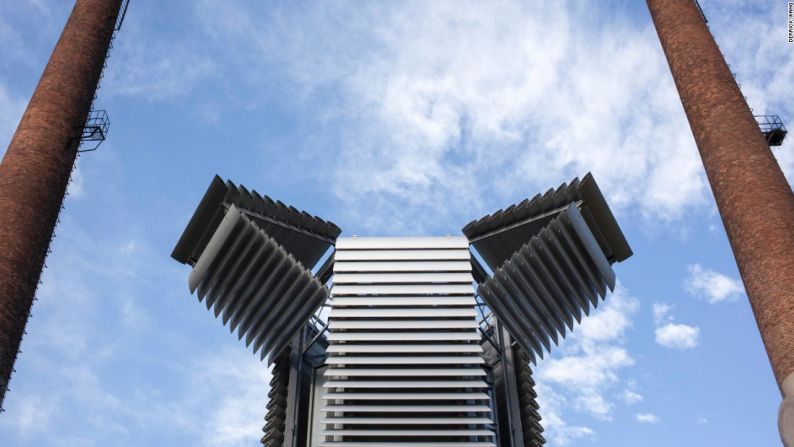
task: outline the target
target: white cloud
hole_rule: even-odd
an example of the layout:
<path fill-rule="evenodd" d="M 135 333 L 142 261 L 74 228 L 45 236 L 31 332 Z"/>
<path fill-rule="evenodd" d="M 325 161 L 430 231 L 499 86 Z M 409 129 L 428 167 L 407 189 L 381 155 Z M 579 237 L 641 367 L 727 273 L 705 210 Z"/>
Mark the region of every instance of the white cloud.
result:
<path fill-rule="evenodd" d="M 562 416 L 565 410 L 569 405 L 565 397 L 559 393 L 552 387 L 548 386 L 540 381 L 535 388 L 538 395 L 537 401 L 540 407 L 540 411 L 543 417 L 544 436 L 555 445 L 563 447 L 578 439 L 592 439 L 596 437 L 596 433 L 592 428 L 581 425 L 571 425 L 564 420 Z"/>
<path fill-rule="evenodd" d="M 665 347 L 684 350 L 693 348 L 698 346 L 699 328 L 683 324 L 668 323 L 656 329 L 655 334 L 655 338 L 657 343 Z"/>
<path fill-rule="evenodd" d="M 624 397 L 614 391 L 622 382 L 620 371 L 634 364 L 634 360 L 623 344 L 626 331 L 631 325 L 631 318 L 640 306 L 638 300 L 630 295 L 622 286 L 618 285 L 613 295 L 607 299 L 600 309 L 592 313 L 549 358 L 540 363 L 535 375 L 537 381 L 543 392 L 537 391 L 542 402 L 540 411 L 548 423 L 550 411 L 556 422 L 546 431 L 553 437 L 558 436 L 564 441 L 557 441 L 561 445 L 573 439 L 574 432 L 583 437 L 595 437 L 595 431 L 588 427 L 579 427 L 575 430 L 564 421 L 564 409 L 574 409 L 601 420 L 611 420 L 615 405 L 614 396 L 624 401 Z M 551 409 L 547 408 L 544 393 L 550 393 Z"/>
<path fill-rule="evenodd" d="M 689 274 L 684 283 L 684 287 L 688 292 L 694 296 L 703 298 L 712 304 L 735 299 L 745 292 L 741 281 L 709 269 L 705 269 L 699 264 L 694 264 L 687 267 Z"/>
<path fill-rule="evenodd" d="M 652 424 L 657 424 L 662 420 L 654 414 L 650 413 L 637 413 L 635 417 L 637 421 L 641 423 Z"/>
<path fill-rule="evenodd" d="M 697 422 L 698 425 L 704 425 L 709 423 L 710 422 L 708 418 L 704 417 L 698 417 Z"/>
<path fill-rule="evenodd" d="M 700 330 L 698 327 L 682 324 L 673 323 L 674 318 L 671 314 L 673 306 L 666 303 L 654 303 L 653 308 L 653 319 L 656 327 L 655 332 L 655 341 L 662 346 L 682 350 L 689 349 L 697 347 Z"/>
<path fill-rule="evenodd" d="M 626 404 L 631 405 L 641 402 L 643 400 L 643 396 L 637 392 L 627 389 L 621 394 L 621 398 Z"/>
<path fill-rule="evenodd" d="M 201 50 L 218 46 L 231 67 L 246 62 L 252 72 L 267 72 L 264 78 L 270 80 L 275 66 L 303 102 L 332 96 L 334 105 L 318 114 L 318 133 L 330 132 L 318 138 L 314 149 L 326 154 L 329 146 L 340 148 L 330 163 L 332 188 L 347 212 L 347 219 L 370 231 L 413 232 L 449 221 L 463 222 L 491 209 L 482 206 L 485 197 L 498 197 L 506 204 L 592 171 L 616 210 L 627 210 L 634 205 L 649 221 L 674 219 L 705 202 L 705 181 L 698 156 L 657 39 L 652 27 L 638 28 L 630 17 L 593 15 L 594 8 L 548 3 L 501 2 L 497 8 L 477 2 L 408 2 L 377 6 L 354 3 L 328 3 L 309 9 L 267 11 L 208 0 L 197 3 L 196 13 L 207 35 Z M 250 19 L 256 15 L 268 23 L 259 27 Z"/>

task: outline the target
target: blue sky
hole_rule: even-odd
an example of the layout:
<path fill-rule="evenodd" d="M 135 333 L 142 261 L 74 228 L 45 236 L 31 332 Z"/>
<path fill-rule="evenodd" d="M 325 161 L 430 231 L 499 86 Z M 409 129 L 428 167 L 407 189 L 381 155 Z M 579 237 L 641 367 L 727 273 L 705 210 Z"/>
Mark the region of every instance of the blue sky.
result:
<path fill-rule="evenodd" d="M 455 235 L 467 221 L 592 171 L 608 199 L 636 255 L 616 268 L 620 284 L 614 296 L 536 369 L 547 438 L 552 446 L 778 445 L 776 414 L 780 398 L 681 106 L 643 1 L 517 2 L 342 2 L 174 1 L 132 0 L 124 26 L 114 45 L 96 107 L 107 109 L 112 123 L 109 138 L 98 151 L 80 156 L 55 240 L 0 421 L 0 439 L 17 446 L 170 445 L 225 446 L 257 445 L 265 411 L 268 370 L 187 293 L 187 270 L 168 255 L 212 176 L 217 173 L 335 222 L 349 235 Z M 785 43 L 785 2 L 701 1 L 712 29 L 755 112 L 777 113 L 790 122 L 794 116 L 794 46 Z M 69 12 L 71 1 L 11 0 L 0 3 L 0 151 L 4 151 Z M 794 151 L 790 142 L 774 151 L 790 182 L 794 177 Z"/>

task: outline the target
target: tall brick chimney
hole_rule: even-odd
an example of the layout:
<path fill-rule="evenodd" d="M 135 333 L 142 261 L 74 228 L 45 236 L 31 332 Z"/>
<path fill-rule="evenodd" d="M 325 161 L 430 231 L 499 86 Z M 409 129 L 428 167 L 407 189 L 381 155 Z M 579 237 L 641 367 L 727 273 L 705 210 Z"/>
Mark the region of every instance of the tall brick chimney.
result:
<path fill-rule="evenodd" d="M 794 446 L 794 347 L 794 195 L 758 126 L 697 5 L 694 0 L 646 0 L 688 119 L 751 305 L 776 378 L 784 397 L 779 419 L 781 434 L 786 445 Z"/>
<path fill-rule="evenodd" d="M 88 115 L 123 0 L 77 0 L 60 38 L 57 43 L 0 165 L 0 408 L 4 398 L 47 252 L 79 146 L 82 127 Z"/>

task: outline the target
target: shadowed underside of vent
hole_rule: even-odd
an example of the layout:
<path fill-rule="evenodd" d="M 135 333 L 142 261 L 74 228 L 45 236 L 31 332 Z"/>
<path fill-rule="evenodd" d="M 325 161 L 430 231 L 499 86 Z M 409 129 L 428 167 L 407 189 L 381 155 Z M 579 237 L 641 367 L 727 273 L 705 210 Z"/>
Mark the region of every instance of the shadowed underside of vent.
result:
<path fill-rule="evenodd" d="M 338 241 L 331 302 L 328 367 L 322 400 L 324 447 L 343 446 L 421 446 L 478 447 L 495 446 L 492 414 L 479 342 L 467 241 L 463 238 L 343 238 Z"/>
<path fill-rule="evenodd" d="M 307 268 L 312 268 L 333 243 L 341 231 L 335 224 L 258 193 L 255 189 L 250 191 L 242 185 L 237 186 L 231 181 L 223 181 L 220 177 L 215 176 L 172 252 L 172 258 L 182 263 L 193 264 L 198 260 L 224 216 L 228 207 L 234 205 L 287 251 Z"/>

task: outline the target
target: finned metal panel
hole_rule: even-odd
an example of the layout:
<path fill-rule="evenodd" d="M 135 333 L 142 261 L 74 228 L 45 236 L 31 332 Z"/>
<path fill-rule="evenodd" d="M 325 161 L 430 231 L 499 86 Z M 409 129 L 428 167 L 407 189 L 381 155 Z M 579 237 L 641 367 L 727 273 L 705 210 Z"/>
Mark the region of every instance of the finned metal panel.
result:
<path fill-rule="evenodd" d="M 216 317 L 222 315 L 223 324 L 230 322 L 230 330 L 238 329 L 238 338 L 245 338 L 247 347 L 253 345 L 253 352 L 260 352 L 262 358 L 271 353 L 279 353 L 298 330 L 304 326 L 312 314 L 329 297 L 328 289 L 315 278 L 293 257 L 233 205 L 232 205 L 216 228 L 189 277 L 190 292 L 197 292 L 199 301 L 204 301 L 208 310 L 212 309 Z"/>
<path fill-rule="evenodd" d="M 533 362 L 551 347 L 550 342 L 557 344 L 582 316 L 589 313 L 591 301 L 594 308 L 598 304 L 597 295 L 605 297 L 606 289 L 614 287 L 615 277 L 614 272 L 575 205 L 569 205 L 526 243 L 520 247 L 486 280 L 478 287 L 478 292 L 520 345 L 526 351 Z"/>
<path fill-rule="evenodd" d="M 328 353 L 324 399 L 329 403 L 320 410 L 326 412 L 326 441 L 320 445 L 417 446 L 493 446 L 494 436 L 490 414 L 488 387 L 482 354 L 467 242 L 465 238 L 344 238 L 338 240 L 329 320 Z"/>

